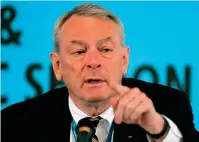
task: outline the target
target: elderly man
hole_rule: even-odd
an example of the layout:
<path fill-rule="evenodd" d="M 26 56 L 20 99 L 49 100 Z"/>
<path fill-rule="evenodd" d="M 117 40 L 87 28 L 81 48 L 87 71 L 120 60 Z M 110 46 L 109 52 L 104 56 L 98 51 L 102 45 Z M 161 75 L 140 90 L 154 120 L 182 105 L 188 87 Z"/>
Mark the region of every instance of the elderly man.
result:
<path fill-rule="evenodd" d="M 67 87 L 64 87 L 52 90 L 39 97 L 10 106 L 2 111 L 2 142 L 9 141 L 27 141 L 42 142 L 46 141 L 67 142 L 83 141 L 81 131 L 86 131 L 93 130 L 91 137 L 93 141 L 106 142 L 104 141 L 125 142 L 179 142 L 183 140 L 185 142 L 194 142 L 198 137 L 198 132 L 194 129 L 192 110 L 189 102 L 185 93 L 163 86 L 132 79 L 123 78 L 127 70 L 129 59 L 129 47 L 124 46 L 124 32 L 122 24 L 119 19 L 108 11 L 96 5 L 90 4 L 84 4 L 78 6 L 68 13 L 66 13 L 58 19 L 54 30 L 55 52 L 50 53 L 54 72 L 57 80 L 64 80 Z M 87 122 L 94 128 L 90 129 L 84 126 Z M 93 125 L 94 119 L 97 120 L 97 124 Z M 79 129 L 79 125 L 83 126 Z"/>

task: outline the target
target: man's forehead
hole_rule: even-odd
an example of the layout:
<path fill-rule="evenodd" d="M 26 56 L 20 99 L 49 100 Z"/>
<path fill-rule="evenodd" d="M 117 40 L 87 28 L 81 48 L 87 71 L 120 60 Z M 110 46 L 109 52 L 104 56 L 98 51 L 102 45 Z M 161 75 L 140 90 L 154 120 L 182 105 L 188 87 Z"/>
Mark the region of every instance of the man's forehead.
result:
<path fill-rule="evenodd" d="M 66 21 L 62 27 L 60 35 L 61 35 L 60 39 L 71 43 L 75 43 L 81 44 L 85 41 L 87 41 L 91 40 L 96 43 L 96 42 L 99 43 L 107 41 L 114 41 L 118 39 L 119 38 L 119 34 L 117 26 L 117 24 L 110 20 L 104 19 L 99 19 L 98 17 L 90 16 L 76 16 L 72 17 Z"/>
<path fill-rule="evenodd" d="M 72 16 L 66 21 L 64 23 L 61 29 L 61 31 L 65 29 L 69 30 L 71 30 L 69 29 L 74 30 L 78 28 L 85 28 L 85 26 L 95 25 L 96 26 L 100 26 L 98 27 L 105 25 L 103 26 L 107 26 L 107 28 L 109 28 L 113 27 L 113 29 L 116 25 L 117 24 L 112 21 L 107 19 L 106 19 L 101 16 L 86 16 L 74 15 Z M 72 29 L 70 28 L 75 27 L 75 29 Z"/>

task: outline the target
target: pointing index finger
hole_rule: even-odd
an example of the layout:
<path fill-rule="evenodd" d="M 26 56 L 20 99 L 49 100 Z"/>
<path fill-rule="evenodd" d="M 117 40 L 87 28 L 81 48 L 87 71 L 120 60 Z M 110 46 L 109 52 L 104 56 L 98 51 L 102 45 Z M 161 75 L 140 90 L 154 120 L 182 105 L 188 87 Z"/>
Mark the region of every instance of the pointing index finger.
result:
<path fill-rule="evenodd" d="M 127 86 L 123 86 L 120 84 L 114 84 L 116 85 L 112 85 L 111 88 L 120 95 L 124 95 L 123 94 L 128 92 L 129 90 L 130 92 L 130 88 L 126 87 Z"/>

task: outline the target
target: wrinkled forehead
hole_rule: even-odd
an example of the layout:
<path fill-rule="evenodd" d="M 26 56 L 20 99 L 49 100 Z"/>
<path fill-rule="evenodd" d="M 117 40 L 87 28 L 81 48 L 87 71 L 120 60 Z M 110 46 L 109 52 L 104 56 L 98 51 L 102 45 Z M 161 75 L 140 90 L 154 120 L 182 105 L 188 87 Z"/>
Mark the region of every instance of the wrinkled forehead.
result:
<path fill-rule="evenodd" d="M 83 16 L 73 15 L 65 22 L 60 30 L 60 45 L 71 41 L 72 40 L 82 40 L 92 44 L 92 42 L 95 42 L 99 40 L 107 37 L 111 37 L 114 42 L 119 42 L 120 34 L 119 36 L 118 28 L 117 24 L 112 21 L 101 17 L 87 16 Z"/>

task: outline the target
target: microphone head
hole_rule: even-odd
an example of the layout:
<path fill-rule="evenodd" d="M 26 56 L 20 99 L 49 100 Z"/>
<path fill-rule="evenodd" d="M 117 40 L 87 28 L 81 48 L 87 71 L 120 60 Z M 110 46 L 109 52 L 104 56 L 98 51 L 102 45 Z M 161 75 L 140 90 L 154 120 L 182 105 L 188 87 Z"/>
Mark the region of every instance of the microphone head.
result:
<path fill-rule="evenodd" d="M 77 141 L 80 142 L 91 142 L 92 138 L 93 135 L 95 131 L 94 128 L 93 124 L 88 120 L 90 119 L 86 117 L 86 118 L 81 119 L 78 123 L 76 129 L 77 137 Z"/>

